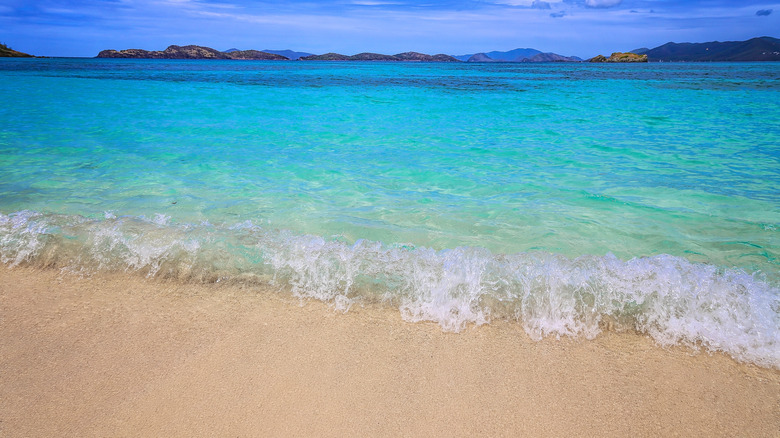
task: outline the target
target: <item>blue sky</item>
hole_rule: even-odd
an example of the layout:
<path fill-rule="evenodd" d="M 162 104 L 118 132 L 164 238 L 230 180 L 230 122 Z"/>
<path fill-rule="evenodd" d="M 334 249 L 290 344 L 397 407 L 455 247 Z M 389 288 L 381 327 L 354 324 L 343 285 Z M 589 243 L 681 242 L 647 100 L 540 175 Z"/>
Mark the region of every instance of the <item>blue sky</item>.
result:
<path fill-rule="evenodd" d="M 458 54 L 529 47 L 561 54 L 588 57 L 645 46 L 651 48 L 670 41 L 693 42 L 741 40 L 759 36 L 780 37 L 780 1 L 752 0 L 465 0 L 156 0 L 0 0 L 0 41 L 18 50 L 38 55 L 57 56 L 94 56 L 102 49 L 140 48 L 159 51 L 171 44 L 198 44 L 220 49 L 290 49 L 315 53 L 334 51 L 350 55 L 365 51 L 393 54 L 405 51 Z"/>

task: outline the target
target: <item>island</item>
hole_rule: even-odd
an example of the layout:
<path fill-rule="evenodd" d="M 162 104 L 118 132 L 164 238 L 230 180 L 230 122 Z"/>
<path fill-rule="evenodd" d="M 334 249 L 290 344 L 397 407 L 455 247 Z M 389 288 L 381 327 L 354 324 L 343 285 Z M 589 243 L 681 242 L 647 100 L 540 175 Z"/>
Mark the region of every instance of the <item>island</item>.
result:
<path fill-rule="evenodd" d="M 312 55 L 301 57 L 300 60 L 305 61 L 346 61 L 351 60 L 349 56 L 331 52 L 326 54 L 318 55 Z"/>
<path fill-rule="evenodd" d="M 745 62 L 780 61 L 780 39 L 765 36 L 743 41 L 734 41 L 720 42 L 716 41 L 701 43 L 676 43 L 670 42 L 652 49 L 637 49 L 632 52 L 647 54 L 651 62 Z"/>
<path fill-rule="evenodd" d="M 0 57 L 27 57 L 32 58 L 36 56 L 14 50 L 9 47 L 5 44 L 0 43 Z"/>
<path fill-rule="evenodd" d="M 163 51 L 149 51 L 141 49 L 128 49 L 119 51 L 113 50 L 103 50 L 97 56 L 97 58 L 121 58 L 144 59 L 210 59 L 233 60 L 290 60 L 287 57 L 275 54 L 254 50 L 232 50 L 228 52 L 221 52 L 212 48 L 194 45 L 181 46 L 175 45 L 171 45 Z"/>
<path fill-rule="evenodd" d="M 517 49 L 507 52 L 491 52 L 493 56 L 489 53 L 479 53 L 469 56 L 465 61 L 471 63 L 528 63 L 571 62 L 582 62 L 580 58 L 575 56 L 569 57 L 550 52 L 544 53 L 534 49 Z M 514 53 L 521 53 L 516 57 L 509 56 Z M 455 57 L 459 59 L 467 55 Z"/>
<path fill-rule="evenodd" d="M 504 52 L 495 51 L 453 56 L 442 54 L 430 55 L 411 51 L 391 55 L 369 52 L 363 52 L 350 56 L 332 52 L 319 55 L 289 50 L 239 50 L 234 48 L 224 51 L 202 46 L 192 45 L 181 46 L 172 45 L 162 51 L 151 51 L 139 49 L 113 50 L 103 50 L 96 57 L 101 58 L 176 59 L 260 60 L 345 61 L 416 62 L 524 63 L 553 62 L 584 62 L 581 58 L 574 56 L 565 56 L 550 52 L 544 52 L 530 48 L 520 48 Z M 650 49 L 644 47 L 625 52 L 615 52 L 609 56 L 599 55 L 584 61 L 595 63 L 691 62 L 733 61 L 780 61 L 780 39 L 765 36 L 742 41 L 695 43 L 669 43 Z M 13 50 L 0 43 L 0 56 L 29 57 L 33 56 Z"/>
<path fill-rule="evenodd" d="M 96 58 L 164 59 L 207 59 L 230 60 L 291 60 L 286 56 L 265 51 L 229 49 L 223 52 L 212 48 L 194 45 L 181 46 L 171 45 L 163 51 L 149 51 L 141 49 L 109 50 L 102 50 Z M 405 62 L 459 62 L 459 60 L 451 56 L 443 54 L 429 55 L 416 52 L 405 52 L 394 55 L 388 55 L 368 52 L 364 52 L 351 56 L 334 53 L 328 53 L 320 55 L 296 56 L 296 59 L 304 61 L 382 61 Z M 287 50 L 290 54 L 303 55 L 303 52 L 294 52 Z"/>
<path fill-rule="evenodd" d="M 648 57 L 645 53 L 641 55 L 629 52 L 615 52 L 608 58 L 602 55 L 598 55 L 595 57 L 590 59 L 589 62 L 594 63 L 625 63 L 648 62 Z"/>

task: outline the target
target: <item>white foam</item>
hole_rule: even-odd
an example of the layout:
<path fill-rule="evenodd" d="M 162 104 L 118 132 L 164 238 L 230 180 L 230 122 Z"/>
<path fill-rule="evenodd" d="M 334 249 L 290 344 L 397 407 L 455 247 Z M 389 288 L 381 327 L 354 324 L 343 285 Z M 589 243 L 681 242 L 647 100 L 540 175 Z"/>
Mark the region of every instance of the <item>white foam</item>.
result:
<path fill-rule="evenodd" d="M 26 210 L 10 215 L 0 215 L 0 255 L 0 261 L 11 266 L 16 266 L 24 262 L 31 260 L 40 253 L 44 245 L 47 234 L 47 226 L 46 222 L 34 220 L 42 215 L 31 211 Z"/>
<path fill-rule="evenodd" d="M 612 255 L 571 258 L 547 253 L 494 254 L 483 248 L 456 248 L 439 251 L 363 240 L 350 244 L 339 239 L 268 230 L 247 221 L 233 226 L 175 223 L 161 214 L 152 219 L 110 216 L 97 220 L 24 211 L 0 216 L 0 260 L 7 265 L 48 263 L 81 271 L 132 271 L 155 277 L 172 276 L 189 281 L 213 281 L 230 278 L 271 279 L 300 297 L 324 300 L 343 312 L 360 300 L 381 299 L 398 307 L 404 319 L 411 322 L 432 321 L 449 331 L 459 331 L 469 324 L 481 325 L 496 317 L 516 320 L 532 338 L 569 336 L 596 337 L 606 319 L 620 327 L 649 334 L 661 345 L 684 345 L 727 353 L 740 360 L 780 369 L 780 288 L 764 279 L 738 270 L 691 262 L 668 254 L 623 261 Z"/>

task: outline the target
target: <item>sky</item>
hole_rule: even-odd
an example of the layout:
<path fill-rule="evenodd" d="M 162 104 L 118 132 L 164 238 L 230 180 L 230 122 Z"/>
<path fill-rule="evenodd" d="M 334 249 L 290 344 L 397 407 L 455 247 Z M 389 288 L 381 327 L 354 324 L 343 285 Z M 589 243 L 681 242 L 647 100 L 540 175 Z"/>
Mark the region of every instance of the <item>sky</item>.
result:
<path fill-rule="evenodd" d="M 289 49 L 318 54 L 334 52 L 350 55 L 361 52 L 393 54 L 408 51 L 456 55 L 526 48 L 585 58 L 643 47 L 653 48 L 668 42 L 699 42 L 744 40 L 759 36 L 780 37 L 780 0 L 383 0 L 0 0 L 0 41 L 17 50 L 40 56 L 94 57 L 100 50 L 136 48 L 161 51 L 171 44 L 183 45 L 194 44 L 219 49 Z"/>

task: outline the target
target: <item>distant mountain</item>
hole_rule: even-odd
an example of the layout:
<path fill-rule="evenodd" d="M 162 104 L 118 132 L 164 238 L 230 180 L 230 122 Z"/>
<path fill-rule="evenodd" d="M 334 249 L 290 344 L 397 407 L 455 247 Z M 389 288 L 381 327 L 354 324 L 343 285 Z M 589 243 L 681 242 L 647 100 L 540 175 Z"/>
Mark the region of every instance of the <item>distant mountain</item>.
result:
<path fill-rule="evenodd" d="M 456 59 L 462 60 L 468 62 L 579 62 L 583 59 L 574 56 L 568 57 L 549 52 L 544 53 L 536 49 L 524 48 L 520 48 L 505 52 L 496 51 L 484 53 L 479 53 L 471 55 L 463 55 L 455 56 Z"/>
<path fill-rule="evenodd" d="M 765 36 L 742 41 L 695 43 L 675 43 L 671 42 L 652 49 L 642 47 L 626 52 L 638 55 L 647 55 L 647 61 L 654 62 L 739 61 L 780 61 L 780 39 Z M 583 60 L 577 57 L 568 57 L 552 53 L 544 53 L 538 50 L 529 48 L 520 48 L 504 52 L 497 51 L 455 56 L 458 60 L 469 62 L 575 62 Z M 614 57 L 598 56 L 596 62 L 645 62 L 641 58 L 625 57 L 619 60 Z"/>
<path fill-rule="evenodd" d="M 119 51 L 113 50 L 105 50 L 100 52 L 97 56 L 99 58 L 124 58 L 147 59 L 215 59 L 238 60 L 289 60 L 286 57 L 274 54 L 253 50 L 239 50 L 228 52 L 221 52 L 211 48 L 207 47 L 193 45 L 183 46 L 171 45 L 163 51 L 148 51 L 140 49 L 128 49 Z"/>
<path fill-rule="evenodd" d="M 568 57 L 549 52 L 551 53 L 540 53 L 530 58 L 523 58 L 520 62 L 580 62 L 583 60 L 580 58 L 575 56 L 571 57 Z"/>
<path fill-rule="evenodd" d="M 519 62 L 521 60 L 527 58 L 531 58 L 536 55 L 542 53 L 541 51 L 530 48 L 519 48 L 512 50 L 503 52 L 501 51 L 493 51 L 481 54 L 488 56 L 493 61 Z M 469 54 L 467 55 L 463 55 L 453 56 L 460 61 L 468 61 L 475 54 Z"/>
<path fill-rule="evenodd" d="M 297 60 L 302 57 L 306 56 L 310 56 L 314 54 L 305 52 L 301 52 L 293 51 L 288 49 L 284 50 L 274 50 L 264 49 L 263 52 L 280 55 L 285 57 L 291 60 Z"/>
<path fill-rule="evenodd" d="M 530 57 L 519 57 L 510 61 L 503 59 L 495 59 L 489 56 L 489 54 L 483 53 L 473 54 L 466 62 L 500 62 L 504 63 L 509 62 L 535 63 L 542 62 L 581 62 L 582 60 L 577 57 L 568 57 L 549 52 L 545 53 L 539 52 Z"/>
<path fill-rule="evenodd" d="M 505 52 L 499 52 L 495 51 L 486 53 L 492 58 L 497 59 L 517 62 L 518 60 L 529 59 L 533 57 L 542 53 L 544 53 L 540 51 L 535 49 L 529 48 L 520 48 Z"/>
<path fill-rule="evenodd" d="M 759 37 L 744 41 L 715 42 L 699 43 L 675 43 L 671 42 L 649 50 L 645 52 L 651 62 L 656 61 L 668 62 L 683 61 L 691 62 L 712 61 L 780 61 L 780 39 L 769 37 Z"/>
<path fill-rule="evenodd" d="M 487 55 L 488 54 L 482 53 L 478 53 L 473 55 L 472 55 L 465 61 L 470 63 L 479 62 L 498 62 Z"/>
<path fill-rule="evenodd" d="M 458 60 L 448 55 L 441 54 L 433 55 L 429 55 L 416 52 L 406 52 L 393 55 L 387 55 L 367 52 L 363 52 L 352 56 L 348 56 L 336 53 L 328 53 L 321 55 L 313 55 L 301 57 L 300 60 L 305 61 L 382 61 L 405 62 L 458 62 Z"/>
<path fill-rule="evenodd" d="M 239 51 L 241 50 L 234 48 L 229 49 L 222 52 L 224 53 L 230 53 L 238 51 Z"/>
<path fill-rule="evenodd" d="M 0 44 L 0 57 L 35 57 L 32 55 L 14 50 L 4 44 Z"/>

